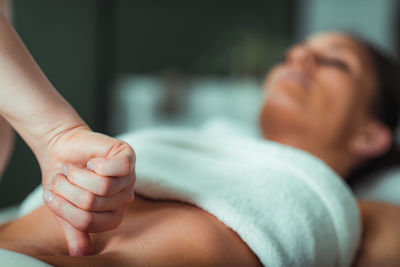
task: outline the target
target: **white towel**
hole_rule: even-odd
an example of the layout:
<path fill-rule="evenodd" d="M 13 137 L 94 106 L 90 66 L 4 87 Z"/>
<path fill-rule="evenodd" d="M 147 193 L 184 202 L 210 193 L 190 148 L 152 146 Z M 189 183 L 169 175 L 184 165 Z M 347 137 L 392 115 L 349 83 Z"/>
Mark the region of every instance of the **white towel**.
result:
<path fill-rule="evenodd" d="M 397 192 L 400 187 L 400 166 L 395 166 L 393 167 L 389 167 L 369 174 L 363 179 L 354 185 L 353 190 L 354 193 L 357 198 L 388 202 L 396 205 L 400 205 L 400 194 Z M 223 116 L 221 117 L 213 117 L 204 124 L 202 128 L 208 132 L 220 135 L 233 135 L 246 136 L 250 138 L 260 138 L 260 130 L 255 123 L 238 120 Z"/>
<path fill-rule="evenodd" d="M 135 188 L 136 192 L 155 199 L 172 199 L 191 203 L 211 213 L 226 225 L 234 230 L 258 257 L 265 266 L 350 266 L 353 260 L 359 243 L 361 229 L 356 201 L 346 184 L 325 163 L 306 152 L 279 144 L 236 134 L 231 136 L 215 131 L 215 127 L 206 127 L 207 130 L 197 131 L 185 129 L 159 129 L 126 134 L 119 137 L 134 146 L 137 157 L 136 170 L 138 179 Z M 24 202 L 21 208 L 21 215 L 26 214 L 42 203 L 41 188 L 37 188 Z"/>
<path fill-rule="evenodd" d="M 360 238 L 360 228 L 359 215 L 355 199 L 346 185 L 325 163 L 308 153 L 276 143 L 236 136 L 229 137 L 198 131 L 183 129 L 174 130 L 166 129 L 159 129 L 124 135 L 120 138 L 133 145 L 137 156 L 136 170 L 138 179 L 135 188 L 138 193 L 157 199 L 173 199 L 191 203 L 215 215 L 218 219 L 238 233 L 265 266 L 350 266 L 354 258 Z"/>

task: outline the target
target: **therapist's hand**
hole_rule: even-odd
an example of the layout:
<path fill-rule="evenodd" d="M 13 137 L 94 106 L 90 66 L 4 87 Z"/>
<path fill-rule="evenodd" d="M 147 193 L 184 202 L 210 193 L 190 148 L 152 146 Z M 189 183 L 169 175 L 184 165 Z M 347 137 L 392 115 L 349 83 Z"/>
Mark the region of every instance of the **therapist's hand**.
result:
<path fill-rule="evenodd" d="M 71 256 L 91 255 L 92 251 L 89 233 L 96 233 L 114 229 L 121 223 L 124 210 L 134 197 L 133 188 L 135 181 L 135 173 L 134 169 L 135 157 L 133 149 L 123 141 L 104 135 L 92 132 L 88 127 L 82 126 L 60 133 L 49 143 L 47 151 L 39 161 L 42 171 L 44 192 L 43 196 L 46 204 L 52 211 L 65 234 Z"/>
<path fill-rule="evenodd" d="M 114 228 L 121 222 L 124 206 L 133 199 L 132 190 L 134 182 L 134 152 L 130 146 L 114 138 L 92 132 L 69 103 L 58 93 L 36 63 L 15 31 L 0 12 L 0 114 L 22 137 L 36 156 L 42 171 L 42 184 L 46 190 L 45 199 L 49 200 L 46 204 L 57 217 L 65 233 L 71 255 L 85 255 L 91 253 L 91 246 L 88 232 L 99 232 Z M 56 174 L 65 172 L 62 176 Z"/>

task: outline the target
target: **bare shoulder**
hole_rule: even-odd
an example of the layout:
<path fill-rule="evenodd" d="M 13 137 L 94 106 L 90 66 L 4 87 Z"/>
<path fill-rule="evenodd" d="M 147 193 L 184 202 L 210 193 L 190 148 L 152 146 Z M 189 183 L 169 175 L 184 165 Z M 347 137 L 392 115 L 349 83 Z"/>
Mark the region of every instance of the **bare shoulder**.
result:
<path fill-rule="evenodd" d="M 129 207 L 120 226 L 116 229 L 104 233 L 91 235 L 95 255 L 87 257 L 71 257 L 67 255 L 67 249 L 63 235 L 49 211 L 43 207 L 0 231 L 0 248 L 2 238 L 9 240 L 22 240 L 28 236 L 35 241 L 36 247 L 52 248 L 44 250 L 32 249 L 31 242 L 27 242 L 22 248 L 20 242 L 13 247 L 3 247 L 32 256 L 55 266 L 261 266 L 259 260 L 237 234 L 212 215 L 194 206 L 173 202 L 158 202 L 150 201 L 137 197 L 133 204 Z M 47 231 L 42 231 L 45 223 Z"/>
<path fill-rule="evenodd" d="M 184 212 L 183 214 L 179 214 L 177 218 L 170 221 L 166 227 L 168 231 L 164 236 L 164 242 L 160 242 L 156 245 L 160 252 L 159 263 L 163 265 L 168 263 L 177 266 L 260 266 L 259 260 L 235 232 L 226 226 L 216 218 L 208 213 L 199 209 L 195 208 L 193 210 Z"/>
<path fill-rule="evenodd" d="M 187 205 L 175 203 L 155 203 L 149 204 L 147 203 L 128 216 L 126 222 L 135 220 L 136 228 L 141 230 L 131 239 L 132 243 L 127 247 L 125 247 L 126 251 L 130 255 L 132 262 L 136 262 L 139 265 L 162 266 L 261 266 L 259 260 L 237 234 L 212 215 L 198 208 Z M 122 224 L 122 228 L 126 227 Z"/>
<path fill-rule="evenodd" d="M 363 228 L 363 233 L 361 246 L 356 261 L 355 266 L 399 266 L 400 258 L 400 228 L 398 227 L 400 224 L 400 206 L 382 202 L 362 200 L 358 202 L 361 213 Z"/>

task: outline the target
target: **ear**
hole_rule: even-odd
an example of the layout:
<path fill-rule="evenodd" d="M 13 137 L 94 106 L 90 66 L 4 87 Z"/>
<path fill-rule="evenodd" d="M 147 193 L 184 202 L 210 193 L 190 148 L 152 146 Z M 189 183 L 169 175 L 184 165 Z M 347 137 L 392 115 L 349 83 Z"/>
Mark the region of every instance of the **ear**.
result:
<path fill-rule="evenodd" d="M 386 153 L 390 148 L 392 144 L 393 140 L 393 135 L 388 127 L 379 122 L 371 120 L 352 138 L 349 144 L 349 152 L 353 155 L 362 158 L 373 158 L 378 157 Z"/>

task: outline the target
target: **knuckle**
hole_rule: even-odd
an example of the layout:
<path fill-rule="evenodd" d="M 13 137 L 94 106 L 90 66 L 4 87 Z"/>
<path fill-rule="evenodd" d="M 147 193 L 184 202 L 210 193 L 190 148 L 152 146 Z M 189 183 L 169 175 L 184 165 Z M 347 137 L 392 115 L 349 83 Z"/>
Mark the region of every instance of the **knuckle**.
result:
<path fill-rule="evenodd" d="M 103 196 L 108 196 L 110 194 L 110 190 L 112 186 L 112 182 L 107 178 L 102 178 L 101 183 L 99 185 L 98 189 L 98 193 L 99 195 L 105 197 Z"/>
<path fill-rule="evenodd" d="M 136 154 L 135 156 L 135 152 L 131 145 L 130 146 L 127 142 L 123 141 L 120 141 L 122 142 L 122 146 L 128 151 L 130 156 L 134 158 L 135 158 Z"/>
<path fill-rule="evenodd" d="M 122 145 L 122 147 L 128 151 L 128 155 L 125 157 L 125 161 L 126 161 L 128 168 L 126 169 L 130 172 L 132 167 L 131 166 L 132 164 L 133 166 L 136 160 L 136 154 L 134 149 L 127 143 L 123 142 Z"/>
<path fill-rule="evenodd" d="M 88 192 L 87 192 L 81 195 L 82 199 L 81 204 L 83 209 L 87 210 L 91 210 L 95 207 L 96 201 L 96 197 L 92 194 Z"/>
<path fill-rule="evenodd" d="M 80 179 L 79 178 L 79 174 L 72 168 L 67 168 L 69 169 L 68 174 L 68 176 L 62 177 L 72 183 L 76 183 L 75 184 L 79 183 Z"/>
<path fill-rule="evenodd" d="M 118 163 L 118 169 L 120 173 L 121 171 L 121 175 L 128 175 L 131 171 L 131 162 L 129 156 L 123 156 L 116 159 L 117 160 L 116 163 Z"/>
<path fill-rule="evenodd" d="M 131 171 L 131 164 L 129 159 L 127 158 L 125 158 L 122 164 L 122 168 L 124 173 L 127 174 L 129 174 Z"/>
<path fill-rule="evenodd" d="M 53 179 L 52 184 L 52 190 L 56 192 L 58 192 L 58 190 L 60 183 L 59 184 L 60 179 L 60 175 L 58 175 Z"/>
<path fill-rule="evenodd" d="M 71 164 L 68 164 L 64 174 L 65 176 L 71 178 L 75 177 L 76 173 L 75 167 Z"/>
<path fill-rule="evenodd" d="M 80 221 L 80 222 L 78 226 L 79 230 L 86 232 L 90 232 L 91 228 L 92 228 L 93 222 L 94 217 L 93 216 L 90 212 L 85 212 Z"/>
<path fill-rule="evenodd" d="M 63 195 L 62 193 L 63 191 L 62 189 L 65 182 L 65 180 L 64 176 L 60 175 L 57 175 L 54 179 L 52 183 L 52 190 L 58 194 Z"/>

